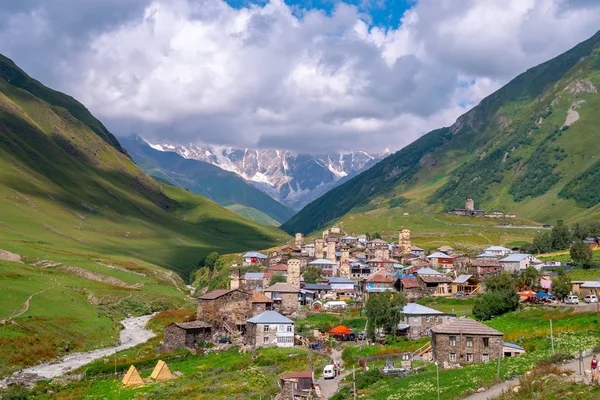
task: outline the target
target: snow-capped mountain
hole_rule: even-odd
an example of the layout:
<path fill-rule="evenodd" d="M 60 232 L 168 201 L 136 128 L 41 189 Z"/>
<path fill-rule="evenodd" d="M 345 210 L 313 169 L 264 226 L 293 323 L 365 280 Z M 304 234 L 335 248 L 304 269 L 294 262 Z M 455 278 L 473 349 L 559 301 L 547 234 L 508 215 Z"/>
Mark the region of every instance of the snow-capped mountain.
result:
<path fill-rule="evenodd" d="M 147 143 L 156 150 L 175 152 L 186 158 L 200 160 L 217 166 L 224 170 L 234 172 L 277 200 L 297 210 L 303 207 L 337 185 L 376 163 L 382 157 L 361 151 L 353 152 L 335 152 L 320 156 L 301 154 L 280 150 L 264 150 L 236 149 L 229 147 L 218 146 L 174 145 L 166 143 Z"/>

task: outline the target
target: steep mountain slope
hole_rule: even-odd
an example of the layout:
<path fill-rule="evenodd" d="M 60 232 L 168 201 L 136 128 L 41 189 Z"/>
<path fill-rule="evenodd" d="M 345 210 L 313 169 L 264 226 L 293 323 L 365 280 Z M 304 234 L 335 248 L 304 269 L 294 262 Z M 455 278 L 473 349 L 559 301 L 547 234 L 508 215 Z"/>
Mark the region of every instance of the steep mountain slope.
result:
<path fill-rule="evenodd" d="M 340 153 L 334 152 L 325 155 L 317 156 L 298 154 L 282 150 L 264 150 L 234 149 L 229 147 L 185 145 L 159 144 L 149 144 L 154 148 L 161 151 L 174 151 L 186 158 L 204 161 L 236 174 L 248 181 L 280 202 L 298 210 L 328 191 L 376 163 L 382 158 L 361 151 Z"/>
<path fill-rule="evenodd" d="M 463 207 L 465 198 L 474 198 L 477 207 L 486 210 L 498 209 L 515 213 L 519 216 L 546 223 L 554 223 L 556 219 L 575 220 L 600 217 L 599 153 L 600 149 L 600 99 L 597 88 L 600 84 L 600 32 L 563 54 L 520 75 L 462 116 L 450 127 L 432 131 L 353 179 L 328 193 L 306 207 L 282 227 L 289 232 L 310 232 L 333 220 L 387 208 L 397 208 L 398 212 L 424 209 L 437 212 Z"/>
<path fill-rule="evenodd" d="M 89 252 L 131 256 L 177 271 L 184 279 L 210 251 L 228 252 L 270 247 L 287 237 L 280 230 L 258 224 L 231 212 L 202 197 L 190 194 L 183 190 L 162 186 L 142 172 L 132 161 L 114 137 L 79 103 L 67 96 L 49 89 L 29 77 L 8 59 L 3 56 L 0 60 L 0 238 L 1 248 L 26 255 L 47 252 L 49 248 L 60 248 L 75 252 Z M 186 213 L 192 211 L 203 218 L 189 219 Z"/>
<path fill-rule="evenodd" d="M 151 147 L 137 135 L 119 139 L 136 163 L 148 174 L 158 179 L 186 189 L 194 193 L 202 195 L 231 210 L 259 222 L 278 226 L 293 216 L 294 211 L 288 207 L 283 205 L 248 183 L 237 175 L 205 162 L 192 159 L 187 159 L 174 152 L 165 152 L 157 150 Z"/>

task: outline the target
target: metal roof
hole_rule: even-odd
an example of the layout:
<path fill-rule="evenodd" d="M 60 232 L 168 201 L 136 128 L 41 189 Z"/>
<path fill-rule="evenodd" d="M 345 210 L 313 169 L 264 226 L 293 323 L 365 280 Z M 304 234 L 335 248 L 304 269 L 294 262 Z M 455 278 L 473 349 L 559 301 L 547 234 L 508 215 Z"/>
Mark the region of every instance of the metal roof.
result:
<path fill-rule="evenodd" d="M 600 288 L 600 281 L 585 281 L 584 283 L 580 285 L 581 287 L 588 288 Z"/>
<path fill-rule="evenodd" d="M 465 283 L 474 275 L 468 274 L 464 274 L 466 275 L 460 275 L 451 283 L 456 283 L 461 284 Z"/>
<path fill-rule="evenodd" d="M 411 303 L 404 306 L 403 311 L 404 314 L 413 315 L 446 315 L 443 312 L 430 308 L 421 305 L 416 303 Z"/>
<path fill-rule="evenodd" d="M 254 251 L 252 252 L 248 252 L 246 253 L 241 257 L 246 258 L 258 258 L 265 259 L 269 258 L 265 255 L 259 252 Z"/>
<path fill-rule="evenodd" d="M 330 286 L 327 284 L 305 284 L 305 288 L 311 290 L 330 290 Z"/>
<path fill-rule="evenodd" d="M 320 258 L 322 259 L 317 259 L 309 263 L 309 265 L 337 265 L 337 263 L 326 259 Z"/>
<path fill-rule="evenodd" d="M 532 255 L 528 254 L 522 254 L 518 253 L 520 254 L 512 254 L 500 260 L 500 262 L 519 262 L 526 259 Z"/>
<path fill-rule="evenodd" d="M 477 258 L 494 258 L 498 257 L 496 255 L 486 251 L 486 252 L 480 254 L 475 257 Z"/>
<path fill-rule="evenodd" d="M 433 269 L 428 267 L 423 267 L 414 272 L 415 274 L 420 275 L 445 275 Z"/>
<path fill-rule="evenodd" d="M 267 278 L 268 279 L 272 277 L 272 273 L 256 272 L 249 272 L 244 275 L 243 279 L 248 280 L 254 280 L 263 279 Z"/>
<path fill-rule="evenodd" d="M 522 347 L 515 344 L 507 342 L 503 342 L 503 346 L 506 347 L 512 348 L 520 350 L 526 350 Z"/>
<path fill-rule="evenodd" d="M 470 318 L 464 317 L 454 318 L 431 328 L 431 331 L 435 333 L 442 334 L 484 335 L 499 336 L 503 336 L 503 333 L 478 322 Z"/>
<path fill-rule="evenodd" d="M 491 246 L 487 248 L 483 251 L 511 251 L 511 250 L 505 247 L 501 246 Z"/>
<path fill-rule="evenodd" d="M 353 280 L 345 277 L 329 277 L 328 280 L 330 284 L 334 284 L 338 283 L 338 284 L 342 283 L 355 284 L 357 283 Z"/>
<path fill-rule="evenodd" d="M 434 252 L 434 253 L 426 257 L 426 258 L 430 259 L 434 258 L 451 259 L 452 257 L 444 253 L 440 252 Z"/>
<path fill-rule="evenodd" d="M 266 311 L 252 318 L 247 320 L 248 323 L 261 324 L 295 324 L 292 320 L 274 311 Z"/>

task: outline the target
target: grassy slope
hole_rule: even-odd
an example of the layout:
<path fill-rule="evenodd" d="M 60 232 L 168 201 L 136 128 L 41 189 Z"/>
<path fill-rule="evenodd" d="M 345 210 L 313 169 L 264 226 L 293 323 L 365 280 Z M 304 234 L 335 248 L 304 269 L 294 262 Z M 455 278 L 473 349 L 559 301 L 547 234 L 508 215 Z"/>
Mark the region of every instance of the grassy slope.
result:
<path fill-rule="evenodd" d="M 484 100 L 476 107 L 458 119 L 452 127 L 433 131 L 348 182 L 316 200 L 281 227 L 288 232 L 311 232 L 345 215 L 387 208 L 391 199 L 402 196 L 412 200 L 406 205 L 392 210 L 398 214 L 416 207 L 426 208 L 430 212 L 445 211 L 454 207 L 464 207 L 464 198 L 473 197 L 477 206 L 489 211 L 496 209 L 515 212 L 521 217 L 545 223 L 554 223 L 558 219 L 576 221 L 600 217 L 600 204 L 589 208 L 579 200 L 566 198 L 567 194 L 561 192 L 571 181 L 596 163 L 600 143 L 597 139 L 600 98 L 597 94 L 572 91 L 578 80 L 584 80 L 599 88 L 600 54 L 596 48 L 600 40 L 600 33 L 562 55 L 524 73 Z M 561 132 L 569 108 L 574 101 L 585 100 L 578 110 L 580 117 L 567 131 Z M 568 188 L 583 191 L 582 199 L 588 187 L 581 182 Z M 590 180 L 596 177 L 596 173 L 589 172 L 585 179 Z M 538 124 L 540 116 L 544 122 Z"/>
<path fill-rule="evenodd" d="M 46 88 L 27 76 L 8 60 L 0 57 L 0 248 L 25 256 L 25 264 L 0 262 L 0 288 L 3 294 L 0 304 L 0 321 L 19 313 L 29 295 L 48 290 L 32 298 L 28 311 L 0 329 L 0 376 L 14 368 L 50 358 L 64 351 L 66 343 L 71 350 L 93 347 L 115 341 L 119 327 L 118 321 L 129 313 L 140 315 L 154 310 L 183 305 L 186 301 L 183 278 L 188 278 L 211 250 L 223 253 L 269 248 L 288 239 L 283 232 L 242 217 L 202 197 L 171 186 L 161 185 L 144 174 L 131 160 L 111 134 L 80 104 L 71 98 Z M 64 269 L 65 264 L 123 281 L 127 287 L 80 277 Z M 145 274 L 141 276 L 102 265 L 109 264 Z M 57 265 L 44 268 L 35 264 L 40 260 L 48 260 Z"/>
<path fill-rule="evenodd" d="M 139 137 L 131 137 L 121 138 L 121 142 L 138 165 L 148 174 L 161 180 L 171 182 L 175 185 L 204 196 L 247 217 L 262 223 L 266 221 L 272 225 L 277 226 L 289 219 L 295 213 L 292 209 L 278 202 L 233 173 L 204 162 L 185 158 L 174 152 L 164 152 L 153 149 Z M 276 220 L 275 225 L 270 221 Z"/>

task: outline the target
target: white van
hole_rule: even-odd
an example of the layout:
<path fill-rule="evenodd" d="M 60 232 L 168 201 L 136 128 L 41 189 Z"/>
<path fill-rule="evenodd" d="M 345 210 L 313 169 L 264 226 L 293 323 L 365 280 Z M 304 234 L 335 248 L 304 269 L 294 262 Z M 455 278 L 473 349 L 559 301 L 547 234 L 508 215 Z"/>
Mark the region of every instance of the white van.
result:
<path fill-rule="evenodd" d="M 567 304 L 579 304 L 579 299 L 577 296 L 573 295 L 567 295 L 564 300 L 564 303 Z"/>
<path fill-rule="evenodd" d="M 590 294 L 584 297 L 584 302 L 587 303 L 598 303 L 598 297 L 594 294 Z"/>
<path fill-rule="evenodd" d="M 323 373 L 323 378 L 326 379 L 334 379 L 336 376 L 336 372 L 333 364 L 330 365 L 326 365 L 324 368 Z"/>

